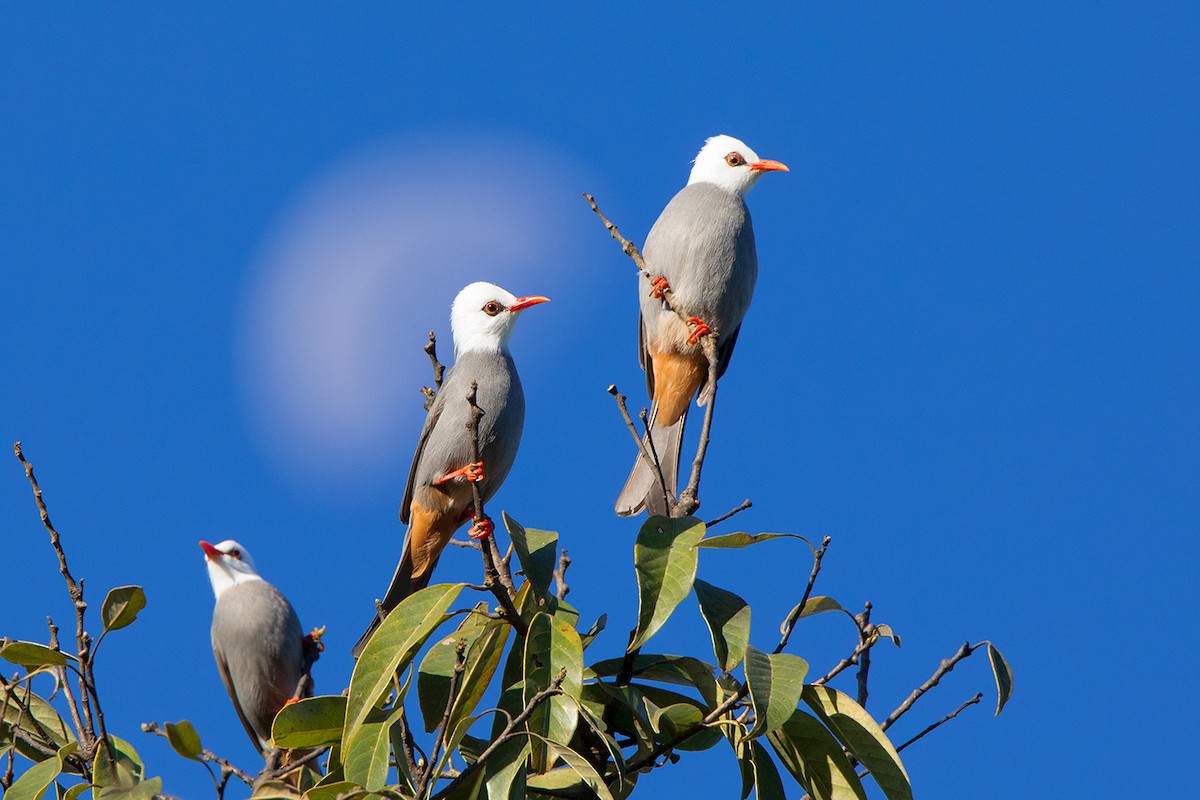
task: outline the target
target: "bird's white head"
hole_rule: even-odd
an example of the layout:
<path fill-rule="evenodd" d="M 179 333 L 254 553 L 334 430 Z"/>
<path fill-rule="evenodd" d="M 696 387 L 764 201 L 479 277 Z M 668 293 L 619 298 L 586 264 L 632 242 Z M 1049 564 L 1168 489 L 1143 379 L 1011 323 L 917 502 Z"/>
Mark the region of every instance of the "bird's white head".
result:
<path fill-rule="evenodd" d="M 262 579 L 257 573 L 252 558 L 243 546 L 233 540 L 226 540 L 214 545 L 202 540 L 198 543 L 204 551 L 209 576 L 215 595 L 219 599 L 223 592 L 238 584 Z"/>
<path fill-rule="evenodd" d="M 711 183 L 742 196 L 746 194 L 763 174 L 770 171 L 789 171 L 788 167 L 777 161 L 761 158 L 742 141 L 727 135 L 719 135 L 708 138 L 696 157 L 688 181 L 688 185 L 696 183 Z"/>
<path fill-rule="evenodd" d="M 467 351 L 502 352 L 507 350 L 507 343 L 520 312 L 525 308 L 548 301 L 547 297 L 537 296 L 517 297 L 498 286 L 485 282 L 477 282 L 469 285 L 459 292 L 452 305 L 451 322 L 456 356 Z"/>

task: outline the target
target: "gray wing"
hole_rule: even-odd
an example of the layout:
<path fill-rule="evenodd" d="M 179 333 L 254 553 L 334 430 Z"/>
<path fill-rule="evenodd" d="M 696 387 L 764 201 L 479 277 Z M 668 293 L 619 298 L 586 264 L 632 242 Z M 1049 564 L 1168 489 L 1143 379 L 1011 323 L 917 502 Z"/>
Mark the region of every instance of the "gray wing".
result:
<path fill-rule="evenodd" d="M 494 495 L 512 467 L 523 428 L 524 412 L 524 395 L 514 364 L 508 354 L 468 352 L 462 355 L 449 373 L 431 412 L 438 411 L 436 425 L 428 422 L 409 481 L 411 490 L 430 484 L 447 472 L 460 468 L 471 461 L 471 441 L 466 427 L 470 417 L 470 407 L 466 399 L 472 379 L 478 384 L 476 403 L 485 412 L 479 424 L 480 457 L 485 463 L 485 477 L 480 486 L 481 497 L 486 501 Z"/>
<path fill-rule="evenodd" d="M 259 580 L 237 585 L 225 591 L 217 602 L 213 615 L 212 641 L 219 672 L 240 719 L 260 750 L 271 739 L 271 724 L 276 713 L 294 693 L 303 669 L 302 629 L 292 606 L 276 588 L 265 581 Z"/>
<path fill-rule="evenodd" d="M 441 416 L 445 395 L 443 390 L 448 386 L 452 386 L 453 367 L 447 373 L 442 387 L 429 410 L 421 432 L 411 465 L 403 498 L 399 513 L 400 522 L 407 525 L 410 519 L 411 505 L 419 465 L 427 443 Z"/>

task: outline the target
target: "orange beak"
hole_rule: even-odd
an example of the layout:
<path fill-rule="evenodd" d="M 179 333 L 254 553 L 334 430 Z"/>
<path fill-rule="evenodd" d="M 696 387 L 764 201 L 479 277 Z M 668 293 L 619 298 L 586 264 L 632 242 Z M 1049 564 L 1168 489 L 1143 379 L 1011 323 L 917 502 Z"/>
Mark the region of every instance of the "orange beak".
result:
<path fill-rule="evenodd" d="M 778 161 L 768 159 L 765 159 L 755 162 L 750 165 L 750 169 L 756 171 L 781 171 L 786 172 L 790 171 L 788 167 L 782 163 Z"/>
<path fill-rule="evenodd" d="M 206 559 L 216 559 L 221 557 L 224 555 L 212 545 L 206 541 L 200 539 L 199 543 L 200 547 L 204 550 Z"/>
<path fill-rule="evenodd" d="M 513 312 L 517 312 L 534 305 L 549 302 L 549 298 L 542 296 L 524 296 L 516 299 L 513 304 L 509 306 L 508 311 Z"/>

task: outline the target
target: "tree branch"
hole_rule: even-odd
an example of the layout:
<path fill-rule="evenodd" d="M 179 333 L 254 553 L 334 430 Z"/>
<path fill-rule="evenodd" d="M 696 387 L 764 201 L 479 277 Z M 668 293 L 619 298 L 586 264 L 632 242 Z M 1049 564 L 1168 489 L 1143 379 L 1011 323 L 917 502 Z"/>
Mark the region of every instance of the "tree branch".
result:
<path fill-rule="evenodd" d="M 665 507 L 670 508 L 671 500 L 662 470 L 661 463 L 655 450 L 652 438 L 649 434 L 649 428 L 647 423 L 645 438 L 639 435 L 627 408 L 626 402 L 627 398 L 619 392 L 615 384 L 611 384 L 607 389 L 608 393 L 614 397 L 621 415 L 641 455 L 652 468 L 659 487 L 662 493 Z M 643 412 L 643 422 L 646 419 Z"/>
<path fill-rule="evenodd" d="M 525 707 L 517 716 L 512 718 L 504 730 L 479 756 L 476 761 L 469 765 L 445 787 L 433 796 L 430 800 L 444 800 L 449 796 L 468 778 L 484 766 L 487 759 L 507 740 L 518 733 L 518 729 L 531 715 L 538 706 L 561 693 L 561 685 L 565 677 L 565 670 L 562 670 L 546 689 L 540 691 L 529 700 Z"/>
<path fill-rule="evenodd" d="M 430 359 L 434 376 L 434 387 L 422 387 L 421 391 L 425 398 L 424 409 L 428 411 L 436 398 L 436 394 L 441 389 L 445 367 L 439 361 L 436 354 L 436 336 L 431 329 L 428 334 L 428 341 L 423 350 Z"/>
<path fill-rule="evenodd" d="M 822 540 L 821 548 L 813 548 L 813 565 L 803 594 L 800 602 L 789 615 L 781 627 L 781 639 L 773 652 L 778 655 L 785 648 L 799 619 L 805 605 L 810 597 L 821 568 L 823 559 L 831 542 L 831 537 L 827 535 Z"/>
<path fill-rule="evenodd" d="M 255 780 L 252 776 L 235 766 L 225 759 L 218 756 L 208 749 L 200 751 L 199 757 L 201 761 L 215 763 L 219 765 L 224 773 L 232 774 L 247 785 L 252 786 Z M 141 728 L 143 732 L 152 734 L 169 739 L 167 732 L 156 722 L 142 723 Z"/>
<path fill-rule="evenodd" d="M 963 703 L 950 713 L 937 722 L 927 727 L 919 733 L 896 748 L 898 753 L 903 750 L 937 728 L 953 719 L 960 713 L 967 708 L 972 705 L 978 704 L 982 698 L 982 693 L 977 693 L 975 696 Z"/>
<path fill-rule="evenodd" d="M 741 504 L 725 514 L 705 523 L 706 528 L 711 528 L 719 523 L 724 521 L 745 510 L 750 508 L 754 505 L 750 499 L 746 499 Z"/>
<path fill-rule="evenodd" d="M 906 700 L 897 707 L 880 725 L 881 729 L 886 731 L 890 726 L 911 709 L 920 698 L 931 689 L 962 660 L 970 656 L 980 645 L 971 646 L 969 642 L 965 642 L 951 658 L 942 660 L 939 666 L 928 680 L 915 689 Z"/>
<path fill-rule="evenodd" d="M 441 750 L 449 733 L 448 729 L 451 714 L 458 692 L 465 666 L 465 652 L 468 641 L 464 638 L 458 640 L 456 644 L 454 669 L 452 674 L 445 708 L 430 757 L 415 789 L 418 797 L 422 795 L 434 777 L 434 772 L 441 754 Z"/>
<path fill-rule="evenodd" d="M 565 578 L 567 570 L 572 562 L 567 551 L 564 547 L 561 551 L 557 565 L 553 573 L 556 586 L 556 595 L 559 600 L 565 599 L 570 590 Z"/>

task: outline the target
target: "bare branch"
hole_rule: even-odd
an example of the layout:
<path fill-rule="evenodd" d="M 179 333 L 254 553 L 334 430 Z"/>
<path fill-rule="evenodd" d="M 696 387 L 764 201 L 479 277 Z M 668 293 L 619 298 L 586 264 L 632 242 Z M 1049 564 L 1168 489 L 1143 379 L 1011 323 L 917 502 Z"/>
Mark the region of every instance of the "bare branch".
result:
<path fill-rule="evenodd" d="M 584 197 L 610 234 L 621 246 L 624 253 L 628 256 L 647 278 L 654 278 L 649 271 L 638 247 L 633 243 L 622 236 L 616 226 L 608 220 L 598 207 L 592 195 L 583 192 Z M 670 288 L 664 286 L 663 291 L 664 298 L 669 304 L 672 296 Z"/>
<path fill-rule="evenodd" d="M 751 508 L 753 504 L 750 499 L 746 499 L 741 504 L 725 514 L 705 523 L 707 528 L 711 528 L 719 523 L 724 521 L 745 510 Z"/>
<path fill-rule="evenodd" d="M 912 692 L 909 697 L 894 710 L 881 724 L 881 729 L 886 730 L 895 722 L 912 708 L 915 703 L 927 692 L 931 689 L 962 660 L 970 656 L 980 645 L 972 646 L 969 642 L 965 642 L 951 658 L 942 660 L 932 676 Z"/>
<path fill-rule="evenodd" d="M 972 705 L 978 704 L 982 698 L 982 693 L 977 693 L 975 696 L 961 704 L 960 706 L 937 722 L 929 726 L 916 735 L 897 747 L 897 752 L 903 750 L 937 728 L 956 717 L 960 713 L 967 708 Z"/>
<path fill-rule="evenodd" d="M 717 381 L 719 369 L 719 360 L 716 348 L 717 332 L 713 330 L 701 337 L 701 346 L 708 363 L 708 371 L 705 388 L 705 408 L 699 441 L 688 485 L 681 494 L 670 514 L 675 517 L 687 516 L 695 512 L 700 506 L 698 495 L 700 479 L 709 440 L 717 390 Z"/>
<path fill-rule="evenodd" d="M 445 708 L 430 757 L 416 787 L 416 795 L 420 796 L 433 778 L 437 763 L 440 757 L 442 748 L 449 734 L 449 723 L 452 710 L 457 697 L 463 673 L 465 669 L 467 640 L 463 638 L 458 640 L 456 644 L 454 669 L 452 674 Z"/>
<path fill-rule="evenodd" d="M 626 397 L 620 393 L 615 384 L 611 384 L 607 389 L 608 393 L 614 397 L 620 413 L 628 428 L 642 457 L 652 468 L 663 496 L 664 506 L 670 508 L 671 500 L 662 470 L 661 463 L 655 450 L 652 438 L 649 434 L 648 423 L 645 438 L 639 435 L 627 408 Z M 643 422 L 646 419 L 643 412 Z"/>
<path fill-rule="evenodd" d="M 208 750 L 202 750 L 198 756 L 201 761 L 219 764 L 223 772 L 233 775 L 250 787 L 254 784 L 254 777 L 235 766 L 225 759 L 220 757 Z M 155 722 L 142 723 L 141 728 L 144 732 L 156 735 L 165 738 L 169 738 L 167 732 Z"/>
<path fill-rule="evenodd" d="M 431 329 L 428 334 L 428 341 L 423 350 L 430 359 L 434 376 L 434 388 L 422 387 L 421 391 L 426 398 L 424 406 L 426 412 L 430 409 L 436 397 L 437 392 L 441 389 L 445 367 L 439 361 L 436 354 L 436 336 Z"/>
<path fill-rule="evenodd" d="M 430 800 L 443 800 L 450 795 L 468 778 L 484 766 L 487 759 L 505 742 L 513 736 L 538 706 L 555 696 L 561 694 L 561 685 L 565 678 L 565 670 L 561 670 L 546 689 L 540 691 L 530 698 L 524 709 L 509 721 L 503 732 L 480 754 L 476 761 L 470 764 L 444 788 L 433 796 Z"/>
<path fill-rule="evenodd" d="M 556 597 L 561 600 L 565 598 L 569 592 L 570 588 L 565 579 L 566 572 L 572 562 L 567 551 L 564 547 L 561 552 L 557 565 L 553 573 L 556 586 Z"/>
<path fill-rule="evenodd" d="M 870 666 L 870 649 L 862 653 L 859 662 L 859 667 L 857 677 L 857 686 L 858 692 L 857 703 L 865 709 L 869 695 L 868 686 L 868 681 Z M 870 624 L 870 615 L 873 606 L 868 600 L 865 604 L 863 613 L 856 616 L 856 622 L 861 632 Z"/>
<path fill-rule="evenodd" d="M 831 542 L 831 536 L 823 537 L 821 547 L 813 551 L 813 565 L 803 594 L 799 603 L 783 624 L 781 640 L 773 652 L 777 654 L 783 651 L 787 644 L 804 607 L 810 597 L 821 568 L 823 559 Z"/>

